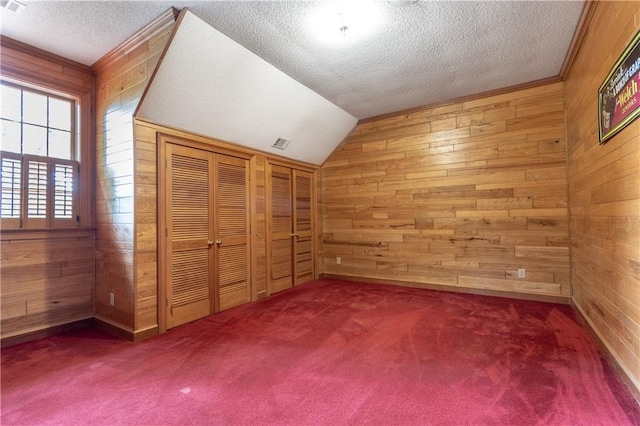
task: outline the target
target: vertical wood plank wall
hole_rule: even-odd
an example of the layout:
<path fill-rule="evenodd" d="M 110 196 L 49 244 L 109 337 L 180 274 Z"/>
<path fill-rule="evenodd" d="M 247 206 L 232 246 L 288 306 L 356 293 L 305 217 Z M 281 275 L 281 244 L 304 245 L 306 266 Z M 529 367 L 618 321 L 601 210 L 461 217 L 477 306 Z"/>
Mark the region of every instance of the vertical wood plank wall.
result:
<path fill-rule="evenodd" d="M 601 2 L 597 5 L 578 53 L 566 79 L 566 98 L 571 255 L 573 298 L 575 304 L 625 371 L 640 395 L 640 119 L 634 122 L 602 146 L 598 142 L 597 90 L 616 60 L 640 28 L 640 2 Z"/>
<path fill-rule="evenodd" d="M 93 317 L 94 261 L 94 235 L 91 203 L 93 139 L 90 134 L 93 129 L 91 111 L 94 89 L 94 78 L 90 68 L 7 38 L 1 37 L 0 68 L 2 76 L 56 90 L 62 90 L 78 97 L 83 105 L 81 121 L 81 171 L 79 191 L 83 194 L 80 210 L 80 229 L 24 231 L 18 230 L 0 232 L 0 262 L 1 338 L 7 338 Z"/>
<path fill-rule="evenodd" d="M 96 76 L 97 97 L 96 160 L 97 173 L 96 204 L 96 294 L 95 309 L 96 317 L 129 333 L 144 332 L 156 325 L 156 291 L 154 261 L 149 259 L 149 253 L 156 250 L 156 241 L 148 238 L 150 228 L 153 232 L 153 225 L 149 224 L 148 203 L 155 202 L 155 181 L 149 179 L 146 172 L 151 162 L 155 168 L 155 148 L 144 142 L 144 138 L 138 143 L 134 143 L 133 113 L 157 65 L 170 36 L 175 20 L 173 10 L 169 10 L 155 21 L 93 65 Z M 110 304 L 110 293 L 114 293 L 114 306 Z M 145 233 L 139 238 L 138 231 Z"/>
<path fill-rule="evenodd" d="M 326 274 L 401 282 L 421 286 L 436 285 L 483 292 L 502 292 L 568 300 L 570 295 L 566 173 L 566 149 L 563 83 L 555 83 L 483 98 L 439 106 L 359 124 L 340 149 L 335 152 L 322 167 L 322 272 Z M 518 268 L 526 268 L 526 278 L 518 278 Z"/>

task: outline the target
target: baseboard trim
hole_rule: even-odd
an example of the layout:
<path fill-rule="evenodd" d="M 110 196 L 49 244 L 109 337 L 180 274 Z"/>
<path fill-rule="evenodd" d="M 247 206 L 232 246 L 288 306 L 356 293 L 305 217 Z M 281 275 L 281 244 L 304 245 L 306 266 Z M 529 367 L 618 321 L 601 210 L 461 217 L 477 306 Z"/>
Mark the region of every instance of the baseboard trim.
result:
<path fill-rule="evenodd" d="M 139 342 L 155 336 L 159 334 L 159 328 L 157 324 L 140 330 L 134 330 L 128 327 L 118 324 L 100 316 L 96 316 L 93 318 L 95 327 L 107 333 L 119 338 L 133 342 Z"/>
<path fill-rule="evenodd" d="M 134 332 L 133 342 L 139 342 L 150 338 L 158 335 L 159 333 L 159 327 L 156 325 L 144 329 L 138 330 Z"/>
<path fill-rule="evenodd" d="M 91 317 L 67 323 L 45 328 L 26 333 L 3 338 L 0 341 L 0 347 L 4 348 L 34 340 L 48 337 L 65 332 L 82 328 L 93 327 L 93 319 Z"/>
<path fill-rule="evenodd" d="M 596 330 L 578 305 L 572 300 L 571 305 L 578 319 L 595 341 L 600 352 L 610 366 L 617 374 L 628 389 L 638 404 L 640 404 L 640 389 L 636 387 L 635 383 L 625 369 L 619 362 L 604 340 Z"/>
<path fill-rule="evenodd" d="M 135 336 L 134 331 L 130 328 L 113 322 L 105 318 L 98 316 L 94 316 L 94 323 L 95 327 L 109 334 L 119 338 L 133 342 L 135 341 Z"/>
<path fill-rule="evenodd" d="M 375 278 L 329 274 L 320 274 L 320 278 L 335 279 L 350 281 L 368 282 L 379 284 L 388 284 L 398 286 L 416 288 L 421 288 L 430 290 L 469 294 L 498 297 L 522 300 L 528 300 L 549 303 L 571 305 L 571 301 L 570 297 L 555 296 L 513 292 L 505 292 L 493 290 L 443 285 L 404 281 L 375 279 Z"/>

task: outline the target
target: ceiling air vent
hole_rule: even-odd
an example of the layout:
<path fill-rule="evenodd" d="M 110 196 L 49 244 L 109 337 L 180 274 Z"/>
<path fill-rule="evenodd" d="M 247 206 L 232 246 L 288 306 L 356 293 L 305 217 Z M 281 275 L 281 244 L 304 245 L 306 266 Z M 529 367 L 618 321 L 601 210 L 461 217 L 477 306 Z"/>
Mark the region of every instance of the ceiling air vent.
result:
<path fill-rule="evenodd" d="M 0 3 L 0 7 L 15 13 L 17 13 L 24 9 L 26 5 L 16 0 L 1 0 Z"/>
<path fill-rule="evenodd" d="M 283 138 L 278 138 L 272 145 L 273 148 L 277 148 L 278 149 L 283 150 L 288 146 L 291 141 Z"/>

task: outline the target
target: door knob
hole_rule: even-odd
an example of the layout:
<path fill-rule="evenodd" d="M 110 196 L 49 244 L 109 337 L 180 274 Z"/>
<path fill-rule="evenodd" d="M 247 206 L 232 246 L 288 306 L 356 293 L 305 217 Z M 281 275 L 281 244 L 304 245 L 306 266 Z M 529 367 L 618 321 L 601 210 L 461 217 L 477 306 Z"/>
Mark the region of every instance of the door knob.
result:
<path fill-rule="evenodd" d="M 216 240 L 215 244 L 219 246 L 222 245 L 222 241 L 218 239 L 219 240 Z"/>
<path fill-rule="evenodd" d="M 209 247 L 210 247 L 214 245 L 214 242 L 210 240 L 207 242 L 208 246 Z"/>
<path fill-rule="evenodd" d="M 297 237 L 300 235 L 296 233 L 291 233 L 290 236 L 293 237 Z"/>

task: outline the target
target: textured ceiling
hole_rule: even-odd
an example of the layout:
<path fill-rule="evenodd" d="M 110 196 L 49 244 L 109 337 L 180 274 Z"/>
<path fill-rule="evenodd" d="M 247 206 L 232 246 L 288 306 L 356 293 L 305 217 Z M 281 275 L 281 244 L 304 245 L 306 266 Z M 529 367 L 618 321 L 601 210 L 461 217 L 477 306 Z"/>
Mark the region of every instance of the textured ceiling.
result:
<path fill-rule="evenodd" d="M 366 36 L 358 37 L 354 26 L 338 43 L 326 43 L 313 32 L 312 17 L 326 9 L 354 2 L 272 1 L 253 2 L 157 1 L 46 1 L 42 2 L 22 0 L 28 7 L 18 14 L 1 10 L 1 34 L 82 63 L 90 65 L 171 6 L 188 8 L 215 28 L 292 77 L 356 117 L 363 118 L 440 102 L 558 75 L 583 8 L 584 1 L 476 1 L 472 2 L 452 1 L 441 2 L 421 1 L 398 7 L 381 0 L 362 1 L 378 16 L 378 26 Z M 372 20 L 361 4 L 356 15 Z"/>

